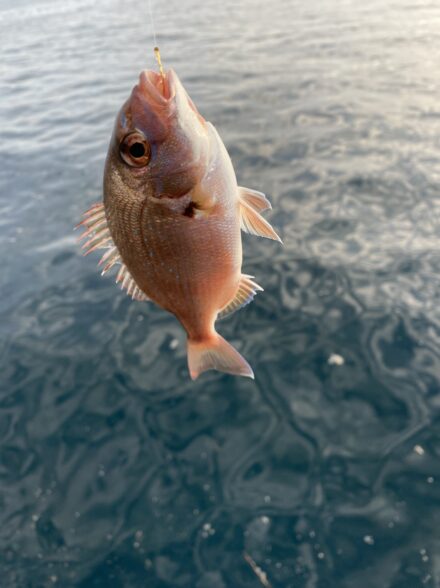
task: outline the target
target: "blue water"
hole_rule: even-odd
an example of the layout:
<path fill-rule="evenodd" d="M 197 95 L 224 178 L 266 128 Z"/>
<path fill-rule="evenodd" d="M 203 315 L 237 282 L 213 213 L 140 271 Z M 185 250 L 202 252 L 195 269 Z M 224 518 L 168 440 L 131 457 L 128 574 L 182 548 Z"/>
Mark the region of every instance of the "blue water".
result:
<path fill-rule="evenodd" d="M 72 228 L 84 210 L 101 198 L 102 169 L 114 117 L 143 67 L 153 67 L 151 28 L 146 1 L 93 0 L 0 0 L 0 246 L 3 256 L 0 278 L 0 580 L 1 588 L 79 587 L 146 588 L 431 588 L 440 586 L 440 255 L 439 251 L 440 179 L 440 4 L 427 0 L 326 0 L 281 2 L 166 0 L 153 2 L 158 39 L 166 66 L 174 66 L 203 115 L 215 124 L 230 151 L 240 184 L 267 192 L 274 205 L 269 217 L 286 244 L 244 236 L 245 270 L 266 289 L 251 305 L 219 324 L 219 331 L 243 353 L 255 370 L 256 382 L 211 372 L 192 384 L 187 374 L 184 333 L 174 317 L 150 304 L 133 302 L 95 268 L 99 255 L 82 258 Z"/>

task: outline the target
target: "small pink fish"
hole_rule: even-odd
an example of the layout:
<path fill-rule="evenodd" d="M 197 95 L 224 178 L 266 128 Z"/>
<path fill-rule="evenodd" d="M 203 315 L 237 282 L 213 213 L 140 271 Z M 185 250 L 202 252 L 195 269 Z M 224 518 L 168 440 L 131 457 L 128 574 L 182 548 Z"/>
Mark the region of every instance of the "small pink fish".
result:
<path fill-rule="evenodd" d="M 202 372 L 212 369 L 253 378 L 253 371 L 244 358 L 215 331 L 215 321 L 233 312 L 251 301 L 262 288 L 248 275 L 241 273 L 242 247 L 240 230 L 281 241 L 271 226 L 259 213 L 272 207 L 263 193 L 238 186 L 232 163 L 224 145 L 213 125 L 201 116 L 173 70 L 161 74 L 147 70 L 141 73 L 139 82 L 118 114 L 106 161 L 104 177 L 104 202 L 90 207 L 80 224 L 86 229 L 81 238 L 87 239 L 83 246 L 87 253 L 99 249 L 107 249 L 100 262 L 104 274 L 117 264 L 121 266 L 116 279 L 133 299 L 154 302 L 175 315 L 186 330 L 188 337 L 188 364 L 191 378 L 196 379 Z"/>

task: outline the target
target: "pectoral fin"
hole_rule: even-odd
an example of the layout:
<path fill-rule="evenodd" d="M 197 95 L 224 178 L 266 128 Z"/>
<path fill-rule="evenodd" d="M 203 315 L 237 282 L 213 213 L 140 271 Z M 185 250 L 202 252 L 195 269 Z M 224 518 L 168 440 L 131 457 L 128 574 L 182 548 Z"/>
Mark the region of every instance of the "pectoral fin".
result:
<path fill-rule="evenodd" d="M 262 287 L 252 280 L 252 276 L 242 274 L 240 280 L 238 289 L 233 299 L 224 307 L 219 312 L 217 318 L 223 318 L 231 314 L 251 302 L 257 293 L 259 291 L 263 291 Z"/>
<path fill-rule="evenodd" d="M 272 209 L 271 203 L 269 201 L 263 193 L 258 191 L 243 187 L 239 187 L 239 191 L 240 199 L 244 201 L 248 204 L 255 210 L 258 212 L 263 212 Z"/>
<path fill-rule="evenodd" d="M 112 238 L 107 223 L 104 206 L 101 202 L 94 205 L 83 215 L 84 219 L 75 228 L 82 227 L 86 229 L 79 238 L 79 242 L 87 237 L 88 239 L 82 246 L 85 256 L 97 249 L 107 249 L 98 265 L 104 265 L 101 275 L 105 274 L 117 264 L 121 265 L 120 269 L 117 275 L 116 282 L 122 282 L 121 286 L 133 299 L 141 301 L 150 300 L 137 285 L 124 263 Z"/>
<path fill-rule="evenodd" d="M 240 193 L 240 221 L 242 230 L 250 234 L 264 237 L 282 242 L 280 238 L 272 227 L 246 200 L 242 198 Z"/>

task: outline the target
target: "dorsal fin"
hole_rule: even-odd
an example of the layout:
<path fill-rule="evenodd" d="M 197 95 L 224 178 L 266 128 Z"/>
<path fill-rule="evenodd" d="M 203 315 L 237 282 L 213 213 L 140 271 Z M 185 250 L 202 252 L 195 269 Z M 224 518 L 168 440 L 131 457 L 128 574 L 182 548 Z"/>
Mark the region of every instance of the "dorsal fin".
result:
<path fill-rule="evenodd" d="M 141 301 L 147 301 L 149 299 L 138 286 L 126 267 L 112 238 L 107 223 L 104 206 L 102 203 L 96 203 L 84 214 L 84 218 L 75 228 L 82 227 L 86 229 L 78 239 L 80 241 L 86 238 L 89 238 L 82 246 L 85 256 L 97 249 L 107 249 L 99 262 L 99 266 L 104 265 L 101 275 L 105 275 L 111 268 L 117 264 L 121 265 L 120 269 L 117 275 L 116 282 L 122 282 L 121 286 L 133 299 Z"/>
<path fill-rule="evenodd" d="M 252 280 L 253 276 L 242 274 L 240 280 L 238 288 L 236 293 L 232 300 L 219 311 L 217 318 L 223 318 L 229 315 L 251 302 L 257 293 L 259 291 L 263 291 L 262 287 Z"/>
<path fill-rule="evenodd" d="M 245 200 L 241 198 L 241 194 L 239 192 L 240 212 L 240 225 L 242 230 L 251 234 L 264 237 L 282 242 L 280 238 L 270 224 Z"/>
<path fill-rule="evenodd" d="M 121 283 L 121 289 L 125 289 L 127 294 L 132 297 L 132 299 L 140 301 L 148 301 L 149 299 L 144 293 L 138 286 L 125 265 L 121 261 L 121 266 L 117 275 L 116 279 L 116 283 Z"/>
<path fill-rule="evenodd" d="M 258 212 L 263 212 L 272 209 L 271 204 L 265 195 L 261 192 L 251 189 L 243 187 L 239 187 L 239 193 L 240 199 L 244 201 L 248 204 L 255 210 Z"/>

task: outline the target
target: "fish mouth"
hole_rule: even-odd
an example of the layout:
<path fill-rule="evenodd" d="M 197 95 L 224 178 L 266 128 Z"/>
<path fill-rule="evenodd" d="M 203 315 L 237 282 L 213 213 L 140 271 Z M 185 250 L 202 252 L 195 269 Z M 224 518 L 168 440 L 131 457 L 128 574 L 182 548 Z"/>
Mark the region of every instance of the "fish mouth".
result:
<path fill-rule="evenodd" d="M 166 106 L 176 95 L 175 75 L 172 69 L 162 74 L 152 70 L 145 70 L 141 72 L 139 82 L 139 88 L 143 96 L 150 101 L 153 101 L 160 105 Z"/>

